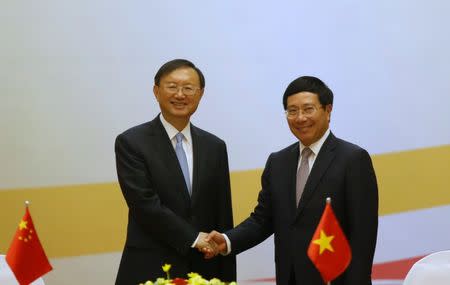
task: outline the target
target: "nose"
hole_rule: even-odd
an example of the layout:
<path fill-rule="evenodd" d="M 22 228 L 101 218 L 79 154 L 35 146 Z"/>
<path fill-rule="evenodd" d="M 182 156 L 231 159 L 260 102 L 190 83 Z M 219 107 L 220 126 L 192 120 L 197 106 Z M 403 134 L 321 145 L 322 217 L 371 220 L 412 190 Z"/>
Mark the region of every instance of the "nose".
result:
<path fill-rule="evenodd" d="M 179 87 L 174 95 L 177 97 L 185 97 L 185 93 L 184 95 L 182 87 Z"/>
<path fill-rule="evenodd" d="M 301 112 L 299 112 L 299 113 L 295 119 L 297 121 L 305 121 L 307 118 L 308 117 Z"/>

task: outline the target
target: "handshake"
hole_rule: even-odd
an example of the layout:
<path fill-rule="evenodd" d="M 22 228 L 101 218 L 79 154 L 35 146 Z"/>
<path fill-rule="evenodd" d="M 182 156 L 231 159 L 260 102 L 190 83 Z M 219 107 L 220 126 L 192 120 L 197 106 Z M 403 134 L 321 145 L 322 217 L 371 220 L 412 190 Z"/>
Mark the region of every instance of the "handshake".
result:
<path fill-rule="evenodd" d="M 220 253 L 221 254 L 226 254 L 228 249 L 226 241 L 224 235 L 216 231 L 212 231 L 211 233 L 200 232 L 197 242 L 195 246 L 200 252 L 204 254 L 204 259 L 210 259 L 216 256 Z"/>

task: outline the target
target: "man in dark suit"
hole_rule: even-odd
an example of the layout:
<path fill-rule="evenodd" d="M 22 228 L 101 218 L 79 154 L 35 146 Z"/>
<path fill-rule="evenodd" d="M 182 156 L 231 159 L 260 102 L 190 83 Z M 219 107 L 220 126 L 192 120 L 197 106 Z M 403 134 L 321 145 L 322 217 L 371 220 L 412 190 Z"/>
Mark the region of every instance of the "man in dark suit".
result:
<path fill-rule="evenodd" d="M 190 123 L 190 117 L 196 111 L 204 91 L 205 81 L 202 72 L 190 61 L 178 59 L 164 64 L 155 75 L 153 91 L 162 113 L 151 121 L 131 128 L 118 136 L 115 143 L 116 163 L 119 183 L 129 209 L 127 236 L 115 284 L 125 285 L 136 284 L 166 276 L 161 267 L 166 263 L 173 265 L 170 271 L 171 277 L 185 277 L 190 272 L 196 272 L 209 279 L 215 277 L 219 278 L 223 281 L 232 281 L 236 279 L 235 256 L 223 256 L 216 260 L 205 260 L 202 255 L 196 248 L 204 248 L 208 246 L 204 239 L 209 231 L 218 228 L 224 231 L 233 227 L 228 161 L 226 147 L 224 141 Z"/>
<path fill-rule="evenodd" d="M 237 254 L 258 244 L 273 234 L 275 246 L 276 280 L 279 285 L 291 284 L 320 285 L 324 284 L 320 274 L 307 256 L 307 249 L 324 210 L 326 198 L 331 197 L 334 211 L 349 241 L 353 254 L 351 263 L 345 272 L 331 283 L 335 285 L 371 285 L 371 272 L 376 241 L 378 220 L 378 193 L 376 179 L 370 156 L 364 149 L 336 137 L 330 132 L 329 127 L 333 101 L 333 93 L 319 78 L 304 76 L 293 81 L 287 88 L 282 99 L 290 130 L 299 141 L 269 156 L 261 178 L 262 188 L 258 197 L 258 202 L 252 214 L 235 228 L 222 235 L 214 231 L 205 239 L 217 242 L 222 254 Z"/>

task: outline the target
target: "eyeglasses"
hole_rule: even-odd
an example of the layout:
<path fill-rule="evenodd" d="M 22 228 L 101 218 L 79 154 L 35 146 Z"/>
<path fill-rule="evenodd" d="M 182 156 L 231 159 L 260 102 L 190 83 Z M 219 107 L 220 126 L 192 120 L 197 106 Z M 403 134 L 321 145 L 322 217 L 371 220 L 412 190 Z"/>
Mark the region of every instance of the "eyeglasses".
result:
<path fill-rule="evenodd" d="M 310 117 L 314 115 L 318 109 L 315 105 L 306 105 L 301 108 L 294 107 L 290 108 L 288 108 L 285 112 L 286 116 L 290 119 L 294 119 L 298 117 L 299 113 L 300 114 L 306 117 Z"/>
<path fill-rule="evenodd" d="M 166 92 L 172 95 L 177 94 L 181 88 L 182 94 L 184 94 L 186 96 L 192 96 L 196 94 L 197 90 L 201 89 L 199 88 L 194 86 L 188 85 L 182 86 L 178 86 L 174 84 L 172 85 L 164 85 L 163 87 Z"/>

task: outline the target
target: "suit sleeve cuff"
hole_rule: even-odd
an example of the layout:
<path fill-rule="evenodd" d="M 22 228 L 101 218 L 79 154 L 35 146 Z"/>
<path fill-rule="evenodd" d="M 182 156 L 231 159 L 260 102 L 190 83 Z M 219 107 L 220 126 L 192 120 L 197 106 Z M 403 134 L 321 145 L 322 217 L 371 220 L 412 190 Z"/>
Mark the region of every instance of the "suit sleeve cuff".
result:
<path fill-rule="evenodd" d="M 226 242 L 227 246 L 227 251 L 228 252 L 221 254 L 225 256 L 230 254 L 231 252 L 231 243 L 227 235 L 226 234 L 222 234 Z"/>

